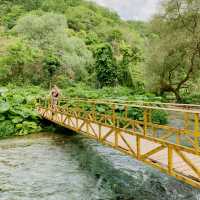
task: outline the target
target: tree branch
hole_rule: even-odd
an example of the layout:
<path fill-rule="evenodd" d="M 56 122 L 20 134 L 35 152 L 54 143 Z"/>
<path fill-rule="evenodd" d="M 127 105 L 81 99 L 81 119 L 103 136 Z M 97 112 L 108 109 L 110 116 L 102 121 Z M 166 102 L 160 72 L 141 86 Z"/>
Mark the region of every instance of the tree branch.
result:
<path fill-rule="evenodd" d="M 193 30 L 188 27 L 185 22 L 182 15 L 181 14 L 180 9 L 180 5 L 178 1 L 176 0 L 176 5 L 178 14 L 181 21 L 183 25 L 188 31 L 193 33 Z"/>
<path fill-rule="evenodd" d="M 191 64 L 186 76 L 182 81 L 180 81 L 176 89 L 177 91 L 180 90 L 181 86 L 187 82 L 189 80 L 190 76 L 192 73 L 194 69 L 194 62 L 196 54 L 196 51 L 195 51 L 192 56 L 191 60 Z"/>

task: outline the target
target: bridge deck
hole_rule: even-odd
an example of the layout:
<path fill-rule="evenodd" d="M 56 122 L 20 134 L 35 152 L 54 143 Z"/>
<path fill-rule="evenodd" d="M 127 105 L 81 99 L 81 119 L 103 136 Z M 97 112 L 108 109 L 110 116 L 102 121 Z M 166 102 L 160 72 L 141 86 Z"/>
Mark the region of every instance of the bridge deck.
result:
<path fill-rule="evenodd" d="M 141 161 L 159 169 L 164 172 L 195 187 L 200 188 L 200 154 L 199 149 L 192 148 L 184 145 L 178 144 L 157 137 L 152 137 L 152 134 L 142 134 L 139 130 L 145 130 L 144 124 L 141 126 L 132 127 L 128 126 L 120 128 L 116 126 L 110 125 L 105 121 L 110 119 L 105 117 L 98 120 L 91 113 L 84 116 L 80 114 L 80 110 L 65 110 L 59 109 L 55 112 L 49 107 L 38 107 L 38 112 L 45 118 L 53 122 L 87 136 L 94 138 L 100 142 L 104 144 L 108 145 L 125 153 Z M 147 133 L 151 129 L 147 127 Z M 169 133 L 166 134 L 170 135 Z"/>

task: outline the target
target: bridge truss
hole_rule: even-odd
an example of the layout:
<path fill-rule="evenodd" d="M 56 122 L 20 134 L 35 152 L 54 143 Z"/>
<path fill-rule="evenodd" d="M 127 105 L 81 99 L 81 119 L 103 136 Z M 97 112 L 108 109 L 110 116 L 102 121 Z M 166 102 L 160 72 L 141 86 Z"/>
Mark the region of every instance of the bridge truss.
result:
<path fill-rule="evenodd" d="M 200 110 L 200 106 L 196 105 L 160 103 L 150 102 L 141 102 L 109 100 L 76 99 L 61 98 L 56 108 L 52 108 L 50 99 L 39 99 L 37 106 L 37 110 L 42 117 L 62 126 L 95 139 L 101 143 L 108 145 L 143 162 L 156 168 L 163 172 L 195 187 L 200 189 L 200 129 L 199 124 Z"/>

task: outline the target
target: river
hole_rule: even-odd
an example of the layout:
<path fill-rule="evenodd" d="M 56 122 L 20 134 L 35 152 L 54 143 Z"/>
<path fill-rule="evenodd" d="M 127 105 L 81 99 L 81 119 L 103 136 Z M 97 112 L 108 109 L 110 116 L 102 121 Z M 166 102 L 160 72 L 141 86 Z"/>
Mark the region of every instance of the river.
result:
<path fill-rule="evenodd" d="M 13 138 L 0 141 L 1 156 L 0 157 L 0 199 L 5 200 L 70 200 L 111 199 L 111 194 L 102 187 L 100 182 L 92 176 L 90 175 L 88 171 L 81 169 L 79 162 L 73 155 L 79 152 L 72 152 L 74 143 L 71 143 L 69 137 L 57 134 L 37 134 L 29 136 Z"/>
<path fill-rule="evenodd" d="M 78 135 L 74 135 L 66 130 L 61 133 L 42 133 L 19 137 L 1 140 L 0 143 L 0 200 L 98 200 L 189 200 L 200 200 L 200 191 L 193 188 L 157 171 L 141 163 L 110 148 L 101 145 L 94 141 Z"/>

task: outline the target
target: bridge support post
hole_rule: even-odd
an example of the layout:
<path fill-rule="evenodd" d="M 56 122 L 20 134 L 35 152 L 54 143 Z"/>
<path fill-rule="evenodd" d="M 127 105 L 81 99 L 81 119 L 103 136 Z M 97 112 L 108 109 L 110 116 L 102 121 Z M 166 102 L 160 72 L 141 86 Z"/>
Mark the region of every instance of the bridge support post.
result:
<path fill-rule="evenodd" d="M 194 115 L 195 120 L 194 118 L 194 135 L 195 145 L 195 149 L 198 153 L 199 149 L 199 139 L 200 135 L 199 128 L 199 115 L 200 114 L 196 113 Z"/>
<path fill-rule="evenodd" d="M 101 124 L 99 124 L 99 141 L 101 141 L 101 133 L 102 129 Z"/>
<path fill-rule="evenodd" d="M 141 139 L 139 135 L 136 135 L 136 139 L 137 151 L 137 159 L 140 160 L 141 154 L 141 148 L 140 139 Z"/>
<path fill-rule="evenodd" d="M 171 175 L 172 175 L 173 171 L 173 149 L 171 145 L 168 145 L 168 174 Z"/>
<path fill-rule="evenodd" d="M 96 103 L 94 101 L 92 108 L 92 112 L 93 120 L 96 121 Z"/>
<path fill-rule="evenodd" d="M 189 113 L 184 113 L 184 126 L 185 130 L 188 130 L 189 128 Z"/>
<path fill-rule="evenodd" d="M 128 105 L 125 105 L 125 118 L 127 121 L 128 117 Z"/>
<path fill-rule="evenodd" d="M 146 108 L 144 111 L 144 133 L 145 137 L 147 134 L 147 130 L 148 116 L 148 111 Z"/>
<path fill-rule="evenodd" d="M 115 130 L 115 147 L 118 147 L 118 130 Z"/>
<path fill-rule="evenodd" d="M 114 103 L 112 106 L 112 116 L 113 126 L 117 125 L 116 124 L 116 115 L 115 111 L 116 107 Z"/>

